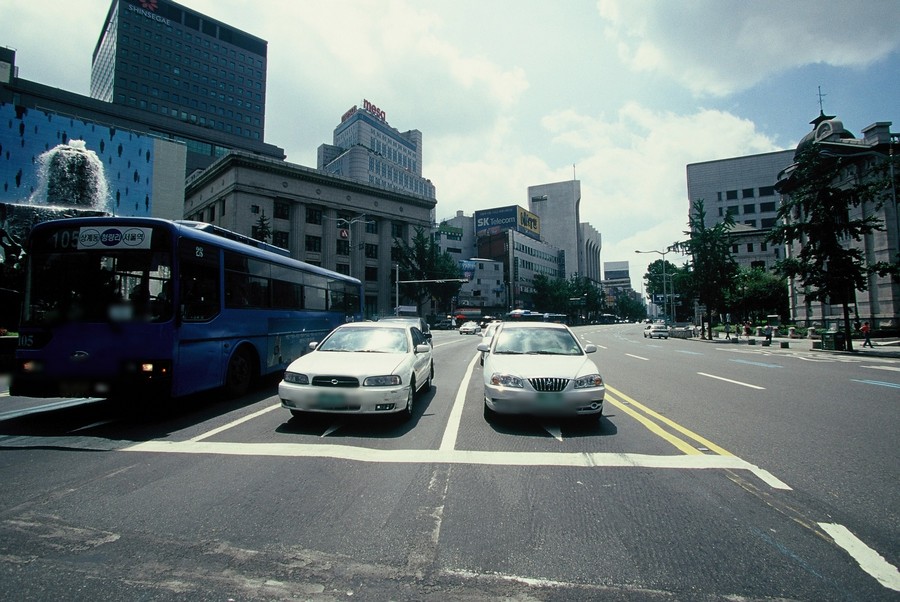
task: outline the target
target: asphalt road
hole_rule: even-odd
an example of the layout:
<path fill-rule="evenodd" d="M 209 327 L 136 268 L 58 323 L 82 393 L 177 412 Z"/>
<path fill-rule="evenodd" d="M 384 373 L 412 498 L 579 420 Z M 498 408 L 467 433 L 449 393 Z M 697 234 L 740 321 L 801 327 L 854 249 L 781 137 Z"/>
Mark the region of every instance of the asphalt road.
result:
<path fill-rule="evenodd" d="M 645 340 L 638 325 L 579 327 L 575 331 L 600 347 L 595 357 L 608 386 L 604 418 L 594 426 L 543 419 L 507 419 L 488 424 L 483 417 L 475 337 L 435 332 L 436 378 L 431 392 L 419 398 L 411 423 L 340 418 L 296 419 L 279 406 L 272 381 L 239 400 L 225 402 L 213 393 L 166 409 L 115 406 L 104 401 L 0 399 L 0 598 L 11 600 L 350 600 L 897 600 L 900 595 L 900 517 L 897 430 L 900 396 L 900 360 L 677 340 Z"/>

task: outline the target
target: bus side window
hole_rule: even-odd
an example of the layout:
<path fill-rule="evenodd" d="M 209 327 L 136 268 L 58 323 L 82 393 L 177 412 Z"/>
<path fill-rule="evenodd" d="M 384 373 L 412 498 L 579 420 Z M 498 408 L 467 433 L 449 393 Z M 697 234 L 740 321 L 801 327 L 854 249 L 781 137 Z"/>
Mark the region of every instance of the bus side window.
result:
<path fill-rule="evenodd" d="M 186 321 L 203 321 L 210 320 L 220 312 L 219 283 L 219 267 L 218 250 L 213 247 L 196 246 L 192 242 L 182 240 L 179 251 L 181 260 L 180 285 L 181 295 L 181 316 Z"/>

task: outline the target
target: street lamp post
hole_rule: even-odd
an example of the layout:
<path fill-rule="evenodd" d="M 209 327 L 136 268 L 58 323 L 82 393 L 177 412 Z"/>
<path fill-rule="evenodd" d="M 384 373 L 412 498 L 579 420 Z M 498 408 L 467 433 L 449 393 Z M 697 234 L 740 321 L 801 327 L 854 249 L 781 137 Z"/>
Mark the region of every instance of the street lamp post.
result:
<path fill-rule="evenodd" d="M 664 316 L 667 322 L 669 317 L 669 309 L 668 305 L 669 301 L 669 297 L 667 293 L 667 284 L 666 263 L 665 258 L 668 253 L 672 252 L 672 248 L 670 247 L 665 251 L 651 250 L 645 251 L 635 250 L 635 253 L 642 254 L 656 253 L 662 256 L 663 293 L 664 298 L 663 303 L 663 310 Z M 672 319 L 674 323 L 674 302 L 673 300 L 672 311 Z"/>
<path fill-rule="evenodd" d="M 353 276 L 352 271 L 354 250 L 353 246 L 352 225 L 359 223 L 369 224 L 376 223 L 372 220 L 366 220 L 366 215 L 362 214 L 350 219 L 344 218 L 334 218 L 327 216 L 322 217 L 329 220 L 335 221 L 338 228 L 345 226 L 347 234 L 347 240 L 350 254 L 348 258 L 349 264 L 348 268 L 350 276 Z M 361 250 L 365 244 L 361 241 L 359 248 Z M 359 280 L 364 281 L 364 275 L 363 273 Z"/>

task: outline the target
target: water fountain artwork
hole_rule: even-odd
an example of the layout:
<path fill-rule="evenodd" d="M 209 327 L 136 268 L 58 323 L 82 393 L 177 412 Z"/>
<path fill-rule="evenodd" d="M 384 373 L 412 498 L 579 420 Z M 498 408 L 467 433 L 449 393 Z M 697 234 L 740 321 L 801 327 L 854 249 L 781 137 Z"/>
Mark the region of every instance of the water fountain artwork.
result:
<path fill-rule="evenodd" d="M 24 257 L 23 245 L 33 226 L 46 220 L 75 217 L 108 215 L 109 197 L 108 186 L 102 161 L 80 140 L 72 140 L 65 144 L 60 144 L 39 156 L 38 185 L 27 202 L 15 203 L 0 203 L 0 291 L 4 291 L 4 299 L 13 296 L 7 292 L 22 290 L 22 261 Z M 7 307 L 5 301 L 0 308 L 0 320 L 8 322 L 10 316 L 19 315 L 15 308 Z M 8 325 L 0 323 L 0 330 Z"/>

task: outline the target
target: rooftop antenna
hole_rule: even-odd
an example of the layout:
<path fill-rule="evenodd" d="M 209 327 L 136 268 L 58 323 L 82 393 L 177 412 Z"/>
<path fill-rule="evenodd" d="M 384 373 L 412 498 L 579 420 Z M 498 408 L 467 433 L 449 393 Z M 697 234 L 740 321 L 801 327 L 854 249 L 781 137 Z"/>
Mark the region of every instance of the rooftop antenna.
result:
<path fill-rule="evenodd" d="M 823 101 L 824 97 L 828 94 L 823 94 L 821 91 L 821 86 L 818 86 L 818 100 L 820 108 L 820 113 L 824 115 L 823 103 Z"/>

